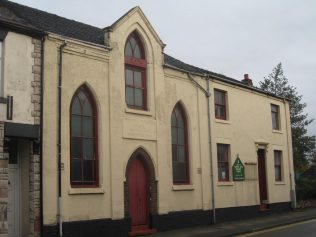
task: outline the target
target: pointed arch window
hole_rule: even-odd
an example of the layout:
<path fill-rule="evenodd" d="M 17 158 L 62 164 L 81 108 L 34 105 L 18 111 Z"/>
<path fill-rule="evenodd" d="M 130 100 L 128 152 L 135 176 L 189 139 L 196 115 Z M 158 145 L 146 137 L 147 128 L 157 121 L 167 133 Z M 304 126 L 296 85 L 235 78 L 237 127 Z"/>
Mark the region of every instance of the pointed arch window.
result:
<path fill-rule="evenodd" d="M 70 132 L 71 136 L 71 147 L 70 178 L 72 186 L 98 186 L 98 163 L 97 140 L 97 113 L 95 103 L 91 93 L 85 86 L 81 86 L 73 96 L 71 104 Z"/>
<path fill-rule="evenodd" d="M 187 184 L 190 182 L 189 171 L 188 147 L 188 139 L 187 124 L 187 120 L 182 106 L 178 103 L 174 108 L 172 112 L 171 118 L 171 122 L 172 150 L 172 157 L 173 179 L 173 184 Z"/>
<path fill-rule="evenodd" d="M 127 106 L 130 108 L 142 110 L 147 110 L 147 85 L 146 70 L 147 64 L 145 56 L 144 49 L 143 45 L 137 34 L 138 33 L 133 32 L 128 38 L 125 47 L 125 98 Z"/>

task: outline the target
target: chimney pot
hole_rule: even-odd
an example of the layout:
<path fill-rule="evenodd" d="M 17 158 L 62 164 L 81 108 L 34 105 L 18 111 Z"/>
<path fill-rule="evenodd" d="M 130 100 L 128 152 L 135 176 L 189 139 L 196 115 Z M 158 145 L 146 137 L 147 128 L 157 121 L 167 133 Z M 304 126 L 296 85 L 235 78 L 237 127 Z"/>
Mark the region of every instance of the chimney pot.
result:
<path fill-rule="evenodd" d="M 245 80 L 249 80 L 249 74 L 244 74 L 244 78 Z"/>

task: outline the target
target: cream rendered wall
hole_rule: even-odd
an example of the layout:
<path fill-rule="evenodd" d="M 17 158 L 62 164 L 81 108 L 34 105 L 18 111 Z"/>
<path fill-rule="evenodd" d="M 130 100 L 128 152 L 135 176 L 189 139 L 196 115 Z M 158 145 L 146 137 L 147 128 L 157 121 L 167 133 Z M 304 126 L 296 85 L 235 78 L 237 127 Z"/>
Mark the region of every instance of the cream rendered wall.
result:
<path fill-rule="evenodd" d="M 198 117 L 198 111 L 206 116 L 206 104 L 205 96 L 200 93 L 188 79 L 185 74 L 170 70 L 165 71 L 163 67 L 163 56 L 162 52 L 163 46 L 142 14 L 136 11 L 126 17 L 114 27 L 113 32 L 109 33 L 110 39 L 109 43 L 112 48 L 110 62 L 110 103 L 111 153 L 112 187 L 118 187 L 112 190 L 112 218 L 124 218 L 124 201 L 123 182 L 125 178 L 126 165 L 133 151 L 141 146 L 148 152 L 155 167 L 156 177 L 158 184 L 158 213 L 162 214 L 174 211 L 210 208 L 209 194 L 203 196 L 201 182 L 201 158 L 204 162 L 204 150 L 208 152 L 206 135 L 201 136 L 200 131 L 206 131 L 207 123 L 204 117 Z M 140 111 L 127 108 L 125 101 L 124 52 L 126 40 L 133 31 L 138 32 L 145 46 L 147 65 L 148 99 L 148 111 Z M 171 115 L 173 108 L 180 100 L 187 114 L 189 135 L 189 156 L 191 183 L 187 185 L 173 185 L 172 178 L 171 135 Z M 205 149 L 200 153 L 200 147 Z"/>
<path fill-rule="evenodd" d="M 263 146 L 266 150 L 266 169 L 267 175 L 268 197 L 269 203 L 284 202 L 290 201 L 290 178 L 289 173 L 293 173 L 291 149 L 291 141 L 287 138 L 291 137 L 289 123 L 289 114 L 285 110 L 285 107 L 288 112 L 288 102 L 237 87 L 222 83 L 217 81 L 213 81 L 212 88 L 223 90 L 227 92 L 228 108 L 228 120 L 224 121 L 215 119 L 214 112 L 212 120 L 213 134 L 212 141 L 215 172 L 216 194 L 216 207 L 220 208 L 236 206 L 258 205 L 260 201 L 258 180 L 250 180 L 235 182 L 232 179 L 232 166 L 238 154 L 243 163 L 249 162 L 257 164 L 257 152 L 258 146 Z M 231 157 L 230 162 L 230 182 L 218 182 L 216 148 L 216 143 L 230 144 Z M 282 182 L 275 182 L 274 165 L 274 157 L 273 150 L 281 150 L 283 155 L 282 163 L 283 173 L 283 178 Z M 280 131 L 273 131 L 272 127 L 271 110 L 270 103 L 280 106 L 280 121 L 281 127 Z M 214 97 L 212 97 L 212 107 L 211 111 L 214 111 Z"/>
<path fill-rule="evenodd" d="M 8 122 L 14 122 L 26 124 L 34 124 L 34 119 L 31 114 L 33 105 L 31 101 L 31 96 L 33 93 L 33 89 L 30 83 L 33 81 L 34 77 L 32 70 L 32 66 L 34 65 L 34 58 L 31 56 L 34 50 L 34 46 L 32 43 L 32 38 L 28 36 L 12 32 L 9 31 L 3 44 L 3 53 L 4 65 L 3 69 L 4 83 L 4 98 L 8 95 L 13 96 L 13 120 Z M 0 120 L 7 121 L 6 118 L 5 106 L 1 106 Z"/>
<path fill-rule="evenodd" d="M 68 221 L 95 219 L 110 217 L 110 179 L 109 138 L 108 73 L 108 51 L 101 47 L 95 47 L 74 42 L 69 39 L 63 53 L 62 110 L 62 139 L 61 143 L 62 149 L 62 162 L 63 166 L 62 175 L 62 198 L 63 220 Z M 84 84 L 89 88 L 94 96 L 98 109 L 99 173 L 100 187 L 79 189 L 71 188 L 70 183 L 70 123 L 69 119 L 70 115 L 70 105 L 72 97 L 77 89 Z M 43 175 L 44 224 L 56 224 L 58 190 L 57 181 L 57 134 L 57 128 L 58 78 L 59 48 L 62 42 L 59 38 L 49 37 L 45 42 L 44 76 L 45 80 L 44 89 L 44 114 L 43 133 L 45 134 L 43 138 L 43 155 L 44 159 L 43 163 L 44 177 Z"/>
<path fill-rule="evenodd" d="M 63 54 L 62 117 L 62 162 L 64 167 L 62 173 L 63 221 L 72 221 L 105 218 L 120 219 L 124 218 L 124 186 L 126 166 L 130 157 L 137 148 L 142 147 L 152 159 L 158 184 L 158 213 L 163 214 L 173 211 L 178 211 L 199 209 L 208 210 L 213 208 L 211 204 L 211 180 L 206 95 L 190 82 L 187 74 L 163 66 L 163 44 L 139 9 L 132 11 L 117 23 L 106 35 L 111 50 L 69 40 Z M 256 144 L 268 143 L 268 168 L 269 202 L 289 201 L 289 169 L 287 140 L 291 139 L 286 127 L 283 102 L 260 94 L 214 81 L 211 81 L 212 93 L 214 87 L 228 91 L 229 109 L 229 122 L 223 123 L 214 119 L 214 101 L 211 97 L 213 159 L 216 196 L 216 207 L 246 206 L 259 204 L 258 181 L 230 182 L 223 185 L 217 182 L 216 142 L 223 142 L 231 144 L 232 162 L 239 153 L 243 162 L 256 162 Z M 71 99 L 78 87 L 85 83 L 90 88 L 95 97 L 98 109 L 99 141 L 99 160 L 100 188 L 70 188 L 70 141 L 69 110 Z M 43 178 L 44 224 L 56 224 L 57 206 L 57 116 L 58 50 L 63 40 L 56 36 L 49 36 L 45 43 L 44 76 L 44 112 L 43 169 L 45 174 Z M 147 73 L 148 111 L 141 111 L 127 108 L 125 100 L 124 48 L 128 35 L 136 30 L 144 43 L 147 63 Z M 171 125 L 171 115 L 174 105 L 180 101 L 184 108 L 188 118 L 190 185 L 172 185 Z M 273 152 L 274 147 L 283 149 L 284 182 L 276 185 L 274 181 Z M 271 131 L 271 120 L 270 102 L 280 105 L 282 131 L 277 133 Z M 206 89 L 206 80 L 195 75 L 196 80 Z"/>

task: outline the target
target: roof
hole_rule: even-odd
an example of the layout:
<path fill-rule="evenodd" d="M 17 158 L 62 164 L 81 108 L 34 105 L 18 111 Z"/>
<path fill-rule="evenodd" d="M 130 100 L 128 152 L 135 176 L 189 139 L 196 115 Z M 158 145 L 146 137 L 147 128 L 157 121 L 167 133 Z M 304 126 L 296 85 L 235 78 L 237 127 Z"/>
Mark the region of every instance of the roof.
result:
<path fill-rule="evenodd" d="M 280 99 L 287 99 L 282 97 L 281 97 L 269 92 L 263 90 L 259 88 L 254 86 L 250 86 L 244 83 L 243 82 L 224 75 L 207 70 L 188 64 L 181 61 L 166 54 L 164 54 L 164 61 L 166 66 L 169 67 L 200 75 L 211 76 L 209 77 L 214 78 L 224 82 L 242 87 L 261 93 Z"/>
<path fill-rule="evenodd" d="M 116 21 L 109 27 L 103 29 L 93 26 L 72 20 L 53 14 L 6 0 L 0 0 L 0 14 L 0 18 L 7 20 L 6 15 L 1 14 L 3 11 L 2 6 L 3 7 L 14 13 L 10 20 L 45 32 L 52 33 L 96 44 L 105 45 L 104 36 L 104 30 L 108 28 L 112 28 L 121 20 L 131 12 L 140 7 L 134 7 Z M 206 74 L 214 78 L 239 86 L 243 87 L 278 98 L 283 99 L 282 97 L 279 97 L 255 87 L 247 85 L 238 80 L 207 70 L 185 63 L 164 53 L 164 58 L 165 66 L 169 66 L 176 69 L 182 70 L 201 75 Z"/>
<path fill-rule="evenodd" d="M 218 77 L 229 80 L 236 82 L 234 83 L 239 83 L 243 84 L 242 82 L 232 78 L 228 77 L 224 75 L 220 74 L 207 70 L 191 65 L 183 62 L 169 55 L 165 54 L 164 58 L 165 62 L 165 64 L 181 69 L 187 71 L 198 74 L 204 74 L 216 77 Z"/>
<path fill-rule="evenodd" d="M 104 44 L 104 32 L 102 29 L 89 25 L 79 22 L 61 17 L 57 15 L 19 4 L 5 0 L 0 0 L 0 7 L 4 7 L 8 9 L 14 13 L 17 17 L 21 19 L 20 23 L 21 22 L 25 21 L 25 24 L 33 26 L 40 30 L 57 34 L 93 43 L 100 44 Z"/>

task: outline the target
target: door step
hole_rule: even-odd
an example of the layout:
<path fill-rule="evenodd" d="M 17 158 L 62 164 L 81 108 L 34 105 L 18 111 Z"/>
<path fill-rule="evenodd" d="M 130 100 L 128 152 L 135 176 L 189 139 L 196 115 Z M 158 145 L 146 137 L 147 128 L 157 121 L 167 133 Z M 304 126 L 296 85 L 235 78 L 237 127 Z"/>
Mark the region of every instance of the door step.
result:
<path fill-rule="evenodd" d="M 270 211 L 270 210 L 268 206 L 268 204 L 262 204 L 264 203 L 260 204 L 259 209 L 259 211 L 263 212 L 266 211 Z"/>
<path fill-rule="evenodd" d="M 129 233 L 129 236 L 135 236 L 148 235 L 156 233 L 158 231 L 155 229 L 151 229 L 148 227 L 140 226 L 136 226 L 138 227 L 132 227 L 132 229 Z"/>

